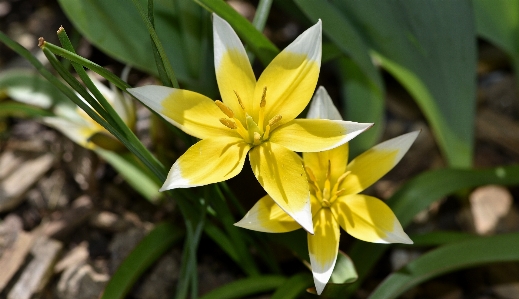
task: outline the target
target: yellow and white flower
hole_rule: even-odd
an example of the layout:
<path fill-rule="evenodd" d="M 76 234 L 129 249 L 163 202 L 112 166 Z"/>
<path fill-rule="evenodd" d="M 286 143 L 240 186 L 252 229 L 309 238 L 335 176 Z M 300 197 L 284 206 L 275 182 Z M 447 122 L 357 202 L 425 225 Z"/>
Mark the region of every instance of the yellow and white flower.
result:
<path fill-rule="evenodd" d="M 295 119 L 307 105 L 316 86 L 321 62 L 321 21 L 308 29 L 277 56 L 267 67 L 257 81 L 243 46 L 235 32 L 227 22 L 213 13 L 214 52 L 216 76 L 222 101 L 214 101 L 203 95 L 190 91 L 159 86 L 146 86 L 127 90 L 134 96 L 183 131 L 202 140 L 190 148 L 174 163 L 161 190 L 199 186 L 227 180 L 235 176 L 241 171 L 248 153 L 253 172 L 260 183 L 277 204 L 307 230 L 313 232 L 310 205 L 310 193 L 307 180 L 301 159 L 295 152 L 317 152 L 340 146 L 371 126 L 371 124 L 362 124 L 342 121 Z"/>
<path fill-rule="evenodd" d="M 358 194 L 378 180 L 396 165 L 407 151 L 420 132 L 416 131 L 388 140 L 373 147 L 348 163 L 348 143 L 327 151 L 315 153 L 303 153 L 303 159 L 311 190 L 311 203 L 315 235 L 307 234 L 310 261 L 317 293 L 321 293 L 329 280 L 336 262 L 339 244 L 340 227 L 354 237 L 368 242 L 381 243 L 399 243 L 412 244 L 412 240 L 407 236 L 395 215 L 385 203 L 374 197 Z M 276 233 L 292 231 L 302 227 L 283 212 L 270 196 L 265 196 L 235 225 L 245 228 L 258 231 Z M 324 88 L 320 87 L 312 102 L 308 117 L 313 118 L 321 118 L 342 119 Z"/>
<path fill-rule="evenodd" d="M 77 107 L 74 109 L 63 108 L 56 111 L 57 116 L 53 117 L 45 117 L 41 120 L 46 124 L 56 129 L 73 141 L 82 146 L 89 149 L 95 149 L 101 143 L 105 149 L 119 149 L 125 147 L 116 138 L 103 127 L 95 121 L 85 112 L 81 108 Z M 122 93 L 115 87 L 111 89 L 106 86 L 91 76 L 90 78 L 98 90 L 113 107 L 116 112 L 121 118 L 125 124 L 132 128 L 135 122 L 135 110 L 132 100 L 129 96 Z M 89 105 L 80 95 L 76 93 L 77 96 L 88 105 Z M 94 137 L 98 144 L 91 141 Z"/>

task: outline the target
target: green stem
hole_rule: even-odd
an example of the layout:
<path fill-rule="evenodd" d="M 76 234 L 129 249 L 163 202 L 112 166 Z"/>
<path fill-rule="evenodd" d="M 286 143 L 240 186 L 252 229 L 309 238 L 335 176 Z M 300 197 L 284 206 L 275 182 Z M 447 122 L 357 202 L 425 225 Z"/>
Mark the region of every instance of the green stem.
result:
<path fill-rule="evenodd" d="M 146 14 L 146 13 L 141 7 L 138 0 L 132 0 L 146 26 L 159 54 L 162 61 L 162 65 L 164 66 L 173 87 L 180 88 L 177 80 L 168 58 L 166 54 L 158 36 Z"/>
<path fill-rule="evenodd" d="M 44 46 L 50 50 L 54 54 L 62 57 L 71 61 L 79 64 L 95 72 L 106 79 L 122 90 L 132 87 L 117 76 L 111 72 L 99 65 L 93 62 L 78 55 L 60 47 L 53 44 L 45 41 Z"/>
<path fill-rule="evenodd" d="M 272 0 L 260 0 L 253 20 L 252 25 L 261 33 L 263 32 L 270 10 L 272 4 Z M 251 51 L 250 50 L 248 45 L 247 48 L 247 54 L 251 64 L 253 64 L 255 59 L 255 54 Z"/>
<path fill-rule="evenodd" d="M 125 128 L 127 126 L 117 113 L 113 107 L 105 98 L 97 88 L 88 75 L 83 67 L 79 63 L 72 62 L 72 65 L 83 82 L 92 93 L 97 100 L 103 107 L 106 111 L 110 117 L 110 119 L 106 119 L 109 123 L 112 119 L 114 122 L 114 126 L 120 129 L 126 136 Z M 57 33 L 59 39 L 61 43 L 64 48 L 72 53 L 76 54 L 71 42 L 70 41 L 64 28 L 61 26 Z"/>

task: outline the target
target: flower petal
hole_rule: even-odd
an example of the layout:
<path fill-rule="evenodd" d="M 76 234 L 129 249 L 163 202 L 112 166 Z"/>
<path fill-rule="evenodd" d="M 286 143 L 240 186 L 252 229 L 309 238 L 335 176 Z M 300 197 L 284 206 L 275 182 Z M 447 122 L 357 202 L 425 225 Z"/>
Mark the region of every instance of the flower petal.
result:
<path fill-rule="evenodd" d="M 223 125 L 218 119 L 227 117 L 212 100 L 200 94 L 191 91 L 160 86 L 149 85 L 141 87 L 127 89 L 127 91 L 147 106 L 162 116 L 168 121 L 188 134 L 201 139 L 218 136 L 239 136 L 237 133 Z"/>
<path fill-rule="evenodd" d="M 289 232 L 301 228 L 301 226 L 291 217 L 279 207 L 269 195 L 266 195 L 255 204 L 240 221 L 234 224 L 236 226 L 248 229 L 262 232 L 275 233 Z"/>
<path fill-rule="evenodd" d="M 161 191 L 177 188 L 185 188 L 205 185 L 218 182 L 224 181 L 233 177 L 241 172 L 247 153 L 250 149 L 250 145 L 244 142 L 241 138 L 229 137 L 216 137 L 202 140 L 190 147 L 174 164 L 171 169 L 165 182 L 160 190 Z"/>
<path fill-rule="evenodd" d="M 306 119 L 322 119 L 339 120 L 343 120 L 341 115 L 337 108 L 334 104 L 331 98 L 324 87 L 320 86 L 316 92 L 311 102 L 309 110 Z"/>
<path fill-rule="evenodd" d="M 99 132 L 96 128 L 88 125 L 77 122 L 70 121 L 63 118 L 53 117 L 46 117 L 42 118 L 43 123 L 56 129 L 73 141 L 81 146 L 86 148 L 91 149 L 95 148 L 95 144 L 89 141 L 89 138 L 97 132 Z"/>
<path fill-rule="evenodd" d="M 352 160 L 348 165 L 347 170 L 352 172 L 344 179 L 339 189 L 345 189 L 344 194 L 356 194 L 366 189 L 392 169 L 401 159 L 408 150 L 418 135 L 419 131 L 408 133 L 381 143 L 373 147 Z"/>
<path fill-rule="evenodd" d="M 270 141 L 283 146 L 293 151 L 300 152 L 318 152 L 328 150 L 344 144 L 372 126 L 374 124 L 368 123 L 360 123 L 345 121 L 318 119 L 296 119 L 273 130 L 271 134 Z"/>
<path fill-rule="evenodd" d="M 318 295 L 320 295 L 330 278 L 336 262 L 340 237 L 340 231 L 339 226 L 330 209 L 322 208 L 314 218 L 315 234 L 313 235 L 308 234 L 308 244 L 309 254 L 315 287 Z"/>
<path fill-rule="evenodd" d="M 309 186 L 303 167 L 301 158 L 293 152 L 279 145 L 269 142 L 265 142 L 260 145 L 253 148 L 250 152 L 250 160 L 252 169 L 256 177 L 265 190 L 280 207 L 293 218 L 306 230 L 313 233 Z"/>
<path fill-rule="evenodd" d="M 345 173 L 348 161 L 349 144 L 347 143 L 333 149 L 321 152 L 303 153 L 304 166 L 310 168 L 316 178 L 320 188 L 322 189 L 327 176 L 328 168 L 330 166 L 330 182 L 334 185 L 338 178 Z"/>
<path fill-rule="evenodd" d="M 281 123 L 285 123 L 295 118 L 304 110 L 311 98 L 316 86 L 321 64 L 322 30 L 320 19 L 317 24 L 308 29 L 278 55 L 273 60 L 264 71 L 258 80 L 254 93 L 253 118 L 257 119 L 264 88 L 266 87 L 265 123 L 275 116 L 282 115 Z"/>
<path fill-rule="evenodd" d="M 234 113 L 236 117 L 244 123 L 245 119 L 245 111 L 241 108 L 236 95 L 237 93 L 246 109 L 252 111 L 254 89 L 257 82 L 247 55 L 243 46 L 240 40 L 230 25 L 224 20 L 217 15 L 213 13 L 214 58 L 215 64 L 216 76 L 222 100 Z"/>
<path fill-rule="evenodd" d="M 412 240 L 407 236 L 397 218 L 388 206 L 383 202 L 375 197 L 359 194 L 354 194 L 340 197 L 335 201 L 331 208 L 334 215 L 344 230 L 351 235 L 356 238 L 364 241 L 376 243 L 396 243 L 413 244 Z"/>

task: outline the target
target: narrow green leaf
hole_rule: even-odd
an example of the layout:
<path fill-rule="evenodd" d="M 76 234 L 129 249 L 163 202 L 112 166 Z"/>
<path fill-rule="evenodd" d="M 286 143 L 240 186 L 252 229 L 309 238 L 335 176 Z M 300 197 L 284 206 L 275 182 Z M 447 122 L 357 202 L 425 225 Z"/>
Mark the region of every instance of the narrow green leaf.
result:
<path fill-rule="evenodd" d="M 137 279 L 165 252 L 176 242 L 182 238 L 183 234 L 182 230 L 170 223 L 163 223 L 156 226 L 133 250 L 116 271 L 108 283 L 102 295 L 101 299 L 123 299 L 130 290 Z"/>
<path fill-rule="evenodd" d="M 449 244 L 471 239 L 478 238 L 478 235 L 463 232 L 453 231 L 433 231 L 433 232 L 417 235 L 411 235 L 410 237 L 414 242 L 411 246 L 437 246 Z M 401 245 L 407 247 L 407 245 Z"/>
<path fill-rule="evenodd" d="M 115 168 L 120 175 L 138 192 L 148 200 L 153 203 L 157 203 L 161 196 L 159 192 L 160 186 L 146 173 L 126 158 L 119 154 L 118 153 L 98 148 L 94 151 Z"/>
<path fill-rule="evenodd" d="M 279 53 L 279 49 L 272 43 L 247 20 L 226 3 L 221 0 L 194 0 L 208 10 L 217 14 L 229 23 L 244 42 L 265 66 L 269 64 L 272 59 Z"/>
<path fill-rule="evenodd" d="M 519 261 L 519 233 L 513 233 L 487 237 L 482 237 L 444 246 L 429 252 L 408 264 L 403 268 L 387 277 L 368 298 L 373 299 L 389 299 L 396 298 L 407 290 L 423 282 L 446 273 L 489 263 L 515 261 Z"/>
<path fill-rule="evenodd" d="M 241 298 L 264 292 L 270 291 L 279 287 L 287 282 L 287 278 L 283 276 L 273 275 L 266 275 L 264 276 L 258 276 L 237 280 L 216 289 L 204 295 L 199 299 L 226 299 Z"/>
<path fill-rule="evenodd" d="M 10 101 L 6 102 L 0 104 L 0 117 L 8 117 L 10 116 L 23 118 L 32 117 L 37 117 L 54 116 L 51 112 L 29 105 L 24 104 Z"/>
<path fill-rule="evenodd" d="M 237 263 L 239 263 L 239 256 L 233 244 L 226 234 L 224 233 L 211 222 L 204 227 L 204 231 L 213 241 L 219 245 L 221 249 L 225 251 L 225 252 L 231 259 Z"/>
<path fill-rule="evenodd" d="M 416 214 L 426 208 L 435 201 L 440 199 L 459 190 L 490 184 L 507 185 L 519 185 L 519 166 L 506 166 L 494 168 L 477 170 L 445 169 L 430 171 L 417 176 L 401 187 L 387 202 L 404 228 L 408 225 Z M 348 288 L 348 294 L 352 294 L 360 285 L 364 279 L 388 247 L 387 245 L 369 243 L 360 241 L 356 241 L 349 252 L 349 255 L 358 269 L 359 279 Z"/>
<path fill-rule="evenodd" d="M 299 273 L 287 279 L 285 283 L 278 287 L 270 299 L 293 299 L 298 298 L 299 295 L 305 292 L 305 290 L 313 285 L 313 279 L 311 273 Z"/>

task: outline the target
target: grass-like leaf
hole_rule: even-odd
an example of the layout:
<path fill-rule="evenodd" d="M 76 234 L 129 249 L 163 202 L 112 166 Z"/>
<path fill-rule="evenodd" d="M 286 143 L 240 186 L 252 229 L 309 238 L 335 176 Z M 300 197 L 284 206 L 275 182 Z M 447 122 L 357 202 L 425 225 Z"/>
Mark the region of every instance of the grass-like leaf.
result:
<path fill-rule="evenodd" d="M 164 223 L 156 226 L 133 250 L 130 254 L 119 267 L 110 280 L 105 289 L 101 299 L 123 299 L 135 282 L 142 274 L 147 269 L 174 243 L 182 238 L 184 232 L 177 227 L 170 223 Z"/>
<path fill-rule="evenodd" d="M 440 275 L 454 271 L 489 263 L 513 261 L 519 261 L 519 233 L 512 233 L 488 237 L 482 237 L 444 246 L 425 254 L 419 258 L 409 263 L 403 268 L 387 277 L 375 290 L 368 299 L 389 299 L 396 298 L 407 290 L 427 280 Z"/>

